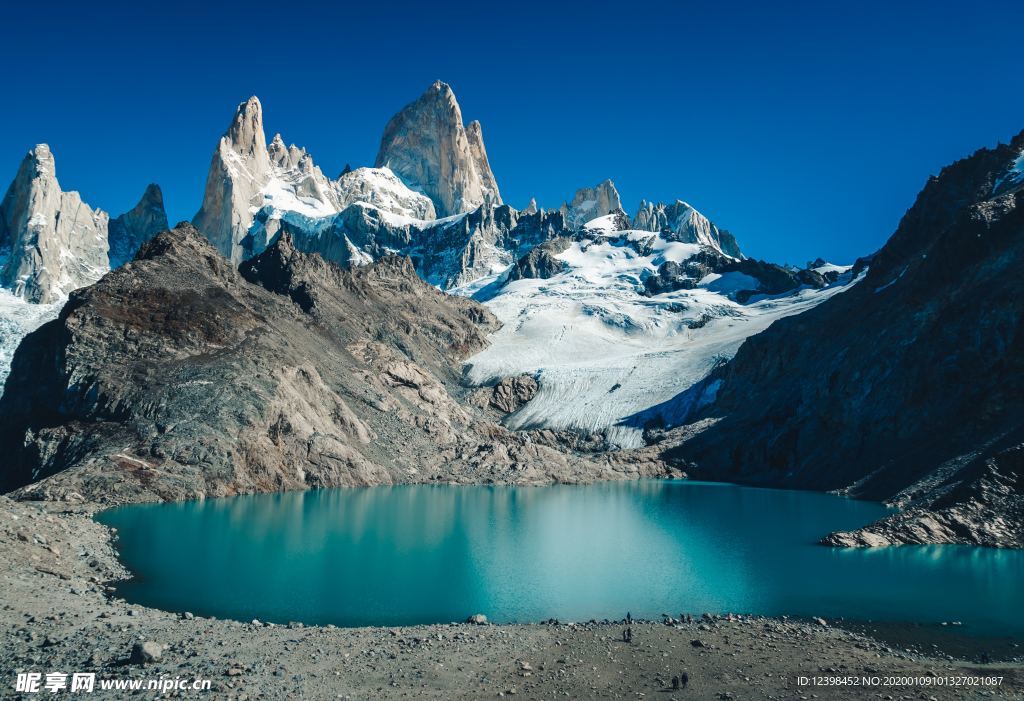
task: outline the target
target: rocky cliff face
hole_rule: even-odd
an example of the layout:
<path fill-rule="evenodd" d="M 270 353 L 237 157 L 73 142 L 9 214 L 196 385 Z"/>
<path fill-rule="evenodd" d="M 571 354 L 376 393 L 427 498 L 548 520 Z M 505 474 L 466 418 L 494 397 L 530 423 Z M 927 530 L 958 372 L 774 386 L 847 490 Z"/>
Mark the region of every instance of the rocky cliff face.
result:
<path fill-rule="evenodd" d="M 805 313 L 779 321 L 741 347 L 734 359 L 709 380 L 717 387 L 717 401 L 699 417 L 710 426 L 668 453 L 670 457 L 693 462 L 697 476 L 768 485 L 844 491 L 857 496 L 894 499 L 909 510 L 857 535 L 846 534 L 834 542 L 972 542 L 995 546 L 1020 542 L 1022 532 L 1019 447 L 1024 441 L 1024 322 L 1024 182 L 1015 179 L 1024 145 L 1024 132 L 1008 146 L 982 150 L 946 168 L 929 181 L 886 245 L 872 259 L 863 280 L 848 291 Z"/>
<path fill-rule="evenodd" d="M 548 279 L 564 271 L 569 266 L 563 261 L 556 258 L 570 247 L 572 240 L 567 237 L 557 237 L 535 247 L 517 261 L 509 270 L 505 280 L 506 284 L 522 279 Z"/>
<path fill-rule="evenodd" d="M 205 187 L 202 205 L 192 221 L 228 259 L 237 264 L 242 258 L 242 242 L 248 233 L 253 217 L 250 209 L 259 203 L 258 194 L 269 178 L 270 164 L 263 124 L 262 106 L 258 98 L 254 96 L 239 105 L 226 133 L 220 140 L 212 157 Z"/>
<path fill-rule="evenodd" d="M 154 237 L 156 234 L 169 228 L 161 188 L 155 184 L 149 184 L 138 204 L 130 211 L 110 220 L 108 231 L 108 240 L 109 244 L 108 257 L 110 268 L 117 268 L 131 260 L 142 244 Z"/>
<path fill-rule="evenodd" d="M 615 185 L 609 178 L 594 187 L 580 188 L 575 194 L 571 202 L 563 204 L 560 210 L 568 226 L 573 229 L 581 229 L 583 225 L 592 220 L 609 214 L 622 209 L 620 197 Z"/>
<path fill-rule="evenodd" d="M 370 266 L 342 269 L 294 249 L 287 235 L 238 271 L 191 226 L 184 224 L 144 244 L 135 260 L 74 295 L 58 317 L 27 337 L 15 356 L 7 391 L 0 400 L 0 449 L 6 454 L 2 475 L 8 488 L 26 485 L 18 496 L 107 501 L 190 498 L 313 487 L 441 480 L 522 483 L 636 476 L 636 468 L 601 466 L 554 451 L 485 419 L 477 409 L 460 402 L 460 359 L 482 347 L 496 322 L 484 308 L 467 299 L 445 295 L 420 280 L 407 259 L 388 257 Z"/>
<path fill-rule="evenodd" d="M 739 258 L 743 257 L 735 238 L 727 231 L 721 230 L 706 217 L 687 203 L 680 200 L 671 204 L 653 203 L 642 201 L 633 220 L 633 228 L 639 230 L 670 233 L 673 239 L 685 243 L 699 244 L 713 248 L 730 257 Z"/>
<path fill-rule="evenodd" d="M 95 281 L 108 270 L 107 213 L 91 208 L 82 201 L 79 193 L 62 191 L 56 177 L 54 156 L 47 145 L 39 144 L 26 155 L 0 206 L 0 285 L 9 289 L 18 297 L 34 303 L 50 303 L 61 299 L 73 290 Z"/>
<path fill-rule="evenodd" d="M 479 122 L 464 126 L 460 107 L 450 86 L 438 80 L 416 100 L 405 107 L 390 120 L 385 128 L 375 166 L 388 168 L 399 176 L 409 187 L 428 196 L 432 201 L 437 214 L 442 217 L 469 212 L 484 204 L 498 205 L 502 203 L 498 187 L 487 158 Z"/>
<path fill-rule="evenodd" d="M 441 222 L 418 235 L 418 244 L 410 253 L 421 275 L 430 282 L 444 289 L 463 288 L 480 280 L 498 276 L 505 271 L 518 259 L 537 246 L 547 241 L 570 233 L 560 212 L 540 210 L 532 214 L 517 211 L 506 205 L 496 207 L 483 207 L 455 221 Z"/>

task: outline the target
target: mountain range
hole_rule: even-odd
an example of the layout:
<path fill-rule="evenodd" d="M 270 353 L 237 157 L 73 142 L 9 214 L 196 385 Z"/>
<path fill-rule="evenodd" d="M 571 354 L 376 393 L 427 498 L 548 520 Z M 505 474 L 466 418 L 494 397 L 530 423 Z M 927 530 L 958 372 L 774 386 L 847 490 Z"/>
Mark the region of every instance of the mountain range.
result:
<path fill-rule="evenodd" d="M 9 457 L 3 483 L 24 496 L 102 500 L 173 499 L 308 487 L 438 480 L 530 483 L 681 474 L 766 485 L 838 491 L 899 504 L 902 512 L 860 532 L 828 536 L 832 545 L 877 545 L 910 541 L 1021 545 L 1020 453 L 1021 435 L 1019 264 L 1024 138 L 977 153 L 933 177 L 885 247 L 847 267 L 816 260 L 800 269 L 747 258 L 735 237 L 685 202 L 643 202 L 628 215 L 611 179 L 582 189 L 561 206 L 515 208 L 503 202 L 478 121 L 466 125 L 451 87 L 437 81 L 386 124 L 375 163 L 328 177 L 303 148 L 266 136 L 262 104 L 255 96 L 240 104 L 214 150 L 200 208 L 192 221 L 169 230 L 159 186 L 149 185 L 137 207 L 113 219 L 57 184 L 53 154 L 42 144 L 29 151 L 0 207 L 0 360 L 11 368 L 0 403 L 0 447 Z"/>

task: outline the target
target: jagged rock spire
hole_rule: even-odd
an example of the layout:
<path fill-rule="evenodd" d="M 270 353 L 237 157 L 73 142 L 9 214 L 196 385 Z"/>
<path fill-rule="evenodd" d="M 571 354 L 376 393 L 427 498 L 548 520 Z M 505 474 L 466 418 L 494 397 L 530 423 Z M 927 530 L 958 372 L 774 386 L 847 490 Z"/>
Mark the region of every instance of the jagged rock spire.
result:
<path fill-rule="evenodd" d="M 156 183 L 150 183 L 135 208 L 109 221 L 109 250 L 108 255 L 110 267 L 116 268 L 131 260 L 141 245 L 157 234 L 169 228 L 161 189 Z"/>
<path fill-rule="evenodd" d="M 39 144 L 27 153 L 0 206 L 0 251 L 6 252 L 6 261 L 0 269 L 0 285 L 11 289 L 15 295 L 35 303 L 50 303 L 66 297 L 71 291 L 94 282 L 108 270 L 107 239 L 108 213 L 85 205 L 78 192 L 63 192 L 56 178 L 54 157 L 47 144 Z"/>
<path fill-rule="evenodd" d="M 256 96 L 252 96 L 245 102 L 240 104 L 225 136 L 232 150 L 244 158 L 253 159 L 257 164 L 266 161 L 267 147 L 263 123 L 263 117 L 262 104 Z"/>
<path fill-rule="evenodd" d="M 243 257 L 242 242 L 254 220 L 250 207 L 256 203 L 257 195 L 269 178 L 271 167 L 263 124 L 262 106 L 258 98 L 254 96 L 239 105 L 229 126 L 213 154 L 205 188 L 202 206 L 193 219 L 194 225 L 233 263 L 237 264 Z"/>
<path fill-rule="evenodd" d="M 405 107 L 390 120 L 385 129 L 376 161 L 377 167 L 388 167 L 410 187 L 428 196 L 433 202 L 438 216 L 446 216 L 471 211 L 485 203 L 498 205 L 502 203 L 498 187 L 488 161 L 479 122 L 475 121 L 464 127 L 461 109 L 450 86 L 438 80 L 416 100 Z"/>

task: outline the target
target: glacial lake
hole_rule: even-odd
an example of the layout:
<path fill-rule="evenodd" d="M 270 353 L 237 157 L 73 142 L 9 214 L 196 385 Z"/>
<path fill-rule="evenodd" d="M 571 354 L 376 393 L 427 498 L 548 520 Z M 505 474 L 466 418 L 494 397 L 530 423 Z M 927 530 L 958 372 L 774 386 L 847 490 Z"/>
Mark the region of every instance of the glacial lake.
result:
<path fill-rule="evenodd" d="M 117 586 L 127 600 L 172 611 L 237 619 L 363 626 L 452 622 L 480 612 L 494 622 L 577 621 L 632 616 L 657 619 L 661 614 L 737 613 L 933 623 L 959 620 L 965 634 L 1024 635 L 1024 552 L 955 546 L 913 546 L 865 550 L 832 549 L 814 543 L 829 531 L 859 527 L 888 513 L 882 505 L 817 493 L 761 489 L 683 481 L 639 481 L 576 486 L 525 487 L 412 485 L 236 497 L 185 503 L 134 505 L 103 512 L 97 519 L 118 529 L 117 550 L 135 577 Z"/>

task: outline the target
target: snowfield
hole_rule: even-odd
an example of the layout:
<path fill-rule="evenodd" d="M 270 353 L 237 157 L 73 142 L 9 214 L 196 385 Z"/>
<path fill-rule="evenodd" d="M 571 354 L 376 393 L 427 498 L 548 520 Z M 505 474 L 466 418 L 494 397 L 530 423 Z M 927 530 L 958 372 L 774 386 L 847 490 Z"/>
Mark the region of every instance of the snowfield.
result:
<path fill-rule="evenodd" d="M 468 381 L 484 386 L 504 377 L 526 373 L 535 376 L 541 386 L 535 398 L 505 421 L 511 429 L 549 428 L 604 432 L 610 442 L 621 447 L 642 446 L 642 429 L 628 417 L 672 399 L 707 376 L 717 364 L 731 357 L 746 338 L 767 328 L 776 319 L 805 311 L 847 288 L 849 273 L 825 289 L 801 288 L 785 295 L 752 297 L 747 304 L 739 304 L 730 296 L 740 290 L 758 289 L 758 280 L 740 273 L 711 274 L 700 280 L 697 288 L 644 297 L 642 281 L 667 260 L 679 262 L 702 250 L 699 245 L 665 241 L 660 235 L 641 231 L 598 233 L 604 227 L 588 227 L 595 238 L 575 243 L 557 257 L 569 266 L 566 271 L 547 280 L 523 279 L 500 287 L 501 277 L 481 289 L 481 284 L 455 291 L 476 295 L 504 324 L 490 339 L 490 346 L 467 360 Z"/>

